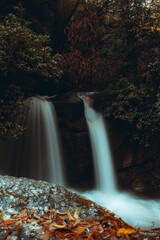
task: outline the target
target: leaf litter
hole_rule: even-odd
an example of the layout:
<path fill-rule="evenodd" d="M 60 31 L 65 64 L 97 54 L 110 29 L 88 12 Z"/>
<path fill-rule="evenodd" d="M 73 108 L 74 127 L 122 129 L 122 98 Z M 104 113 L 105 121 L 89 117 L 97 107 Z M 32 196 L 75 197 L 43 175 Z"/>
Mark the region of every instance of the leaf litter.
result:
<path fill-rule="evenodd" d="M 33 223 L 38 224 L 40 228 L 36 230 L 40 235 L 40 240 L 46 240 L 50 238 L 55 237 L 59 239 L 78 240 L 82 240 L 109 239 L 112 237 L 117 237 L 117 238 L 121 237 L 125 239 L 129 240 L 131 236 L 135 239 L 138 238 L 137 233 L 142 230 L 134 228 L 124 222 L 120 219 L 115 217 L 114 214 L 107 211 L 103 211 L 101 216 L 96 220 L 92 218 L 84 219 L 80 218 L 79 215 L 78 208 L 76 208 L 75 212 L 71 213 L 67 208 L 66 212 L 59 212 L 56 210 L 49 210 L 41 217 L 35 210 L 31 209 L 27 210 L 27 209 L 20 211 L 19 214 L 10 219 L 2 220 L 0 222 L 0 229 L 6 229 L 6 233 L 4 235 L 2 240 L 5 240 L 9 234 L 13 231 L 21 231 L 23 223 Z"/>

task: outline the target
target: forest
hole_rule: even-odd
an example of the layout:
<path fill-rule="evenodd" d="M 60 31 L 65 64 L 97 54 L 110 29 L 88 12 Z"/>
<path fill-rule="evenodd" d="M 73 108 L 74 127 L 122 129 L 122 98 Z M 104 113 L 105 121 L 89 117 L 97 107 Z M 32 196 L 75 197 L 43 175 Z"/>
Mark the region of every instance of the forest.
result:
<path fill-rule="evenodd" d="M 9 139 L 16 139 L 22 134 L 26 127 L 21 124 L 16 120 L 21 111 L 23 104 L 23 100 L 27 97 L 35 95 L 50 95 L 61 93 L 61 94 L 72 91 L 83 91 L 104 92 L 101 104 L 106 118 L 115 119 L 119 119 L 125 122 L 130 140 L 148 147 L 153 140 L 157 138 L 160 132 L 160 85 L 159 81 L 160 75 L 160 4 L 158 0 L 151 1 L 141 0 L 102 0 L 98 1 L 94 0 L 61 1 L 55 0 L 36 0 L 32 1 L 22 0 L 1 0 L 0 5 L 0 99 L 0 136 Z"/>
<path fill-rule="evenodd" d="M 54 239 L 87 240 L 118 239 L 160 239 L 160 203 L 159 199 L 160 187 L 160 152 L 159 147 L 160 133 L 160 0 L 0 0 L 0 165 L 0 236 L 1 240 L 10 239 Z"/>

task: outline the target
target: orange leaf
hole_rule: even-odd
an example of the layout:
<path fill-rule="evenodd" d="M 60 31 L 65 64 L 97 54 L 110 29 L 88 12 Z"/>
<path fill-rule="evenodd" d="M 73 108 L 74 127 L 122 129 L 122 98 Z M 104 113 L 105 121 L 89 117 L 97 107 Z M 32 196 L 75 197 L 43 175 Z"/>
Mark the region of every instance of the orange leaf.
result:
<path fill-rule="evenodd" d="M 56 217 L 57 223 L 61 225 L 65 224 L 64 223 L 64 217 L 60 217 L 57 213 Z"/>
<path fill-rule="evenodd" d="M 57 212 L 58 215 L 66 215 L 66 212 Z"/>
<path fill-rule="evenodd" d="M 17 223 L 17 225 L 16 230 L 19 231 L 20 231 L 21 227 L 20 223 Z"/>
<path fill-rule="evenodd" d="M 129 240 L 131 239 L 129 237 L 126 233 L 125 235 L 126 239 Z"/>
<path fill-rule="evenodd" d="M 16 221 L 12 219 L 8 219 L 6 220 L 2 220 L 2 225 L 5 226 L 13 224 L 13 223 Z"/>
<path fill-rule="evenodd" d="M 44 234 L 40 237 L 40 239 L 45 240 L 47 240 L 51 238 L 52 236 L 53 238 L 53 234 L 49 232 Z"/>
<path fill-rule="evenodd" d="M 66 211 L 69 218 L 69 220 L 75 220 L 75 219 L 71 214 L 68 209 Z"/>
<path fill-rule="evenodd" d="M 116 229 L 118 230 L 118 225 L 117 221 L 112 221 L 113 225 L 114 224 Z"/>
<path fill-rule="evenodd" d="M 40 219 L 40 216 L 36 211 L 32 210 L 32 212 L 33 216 L 37 219 Z"/>
<path fill-rule="evenodd" d="M 79 227 L 79 231 L 78 229 L 77 233 L 79 235 L 85 231 L 87 227 Z"/>
<path fill-rule="evenodd" d="M 102 238 L 105 239 L 110 238 L 110 236 L 112 235 L 108 234 Z"/>
<path fill-rule="evenodd" d="M 120 237 L 124 234 L 129 234 L 127 235 L 132 234 L 138 232 L 134 229 L 132 229 L 120 228 L 119 230 L 118 228 L 117 236 Z"/>
<path fill-rule="evenodd" d="M 74 216 L 77 220 L 79 218 L 78 213 L 78 208 L 76 208 L 76 210 L 74 214 Z"/>
<path fill-rule="evenodd" d="M 81 221 L 82 220 L 79 219 L 75 220 L 75 222 L 70 226 L 73 228 L 75 228 Z"/>
<path fill-rule="evenodd" d="M 88 238 L 86 239 L 90 240 L 94 240 L 92 236 L 92 233 L 87 236 Z"/>
<path fill-rule="evenodd" d="M 66 228 L 67 225 L 62 225 L 54 223 L 53 223 L 49 226 L 52 227 L 53 227 L 57 229 L 61 229 Z"/>
<path fill-rule="evenodd" d="M 19 215 L 19 217 L 26 217 L 28 214 L 28 210 L 26 208 L 25 210 L 21 211 Z"/>
<path fill-rule="evenodd" d="M 4 235 L 2 240 L 6 240 L 6 238 L 12 230 L 13 229 L 9 229 L 5 234 L 6 235 Z"/>
<path fill-rule="evenodd" d="M 61 232 L 57 231 L 55 231 L 55 237 L 59 239 L 63 239 L 65 236 L 65 234 Z"/>
<path fill-rule="evenodd" d="M 27 203 L 22 199 L 19 200 L 25 205 L 27 205 Z"/>

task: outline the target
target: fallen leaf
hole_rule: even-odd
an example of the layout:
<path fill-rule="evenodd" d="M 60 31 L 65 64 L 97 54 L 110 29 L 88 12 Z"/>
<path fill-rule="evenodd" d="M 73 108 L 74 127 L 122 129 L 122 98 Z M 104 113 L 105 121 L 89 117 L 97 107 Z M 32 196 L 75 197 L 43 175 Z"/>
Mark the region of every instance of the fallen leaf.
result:
<path fill-rule="evenodd" d="M 21 202 L 25 205 L 27 205 L 27 202 L 22 199 L 20 199 L 20 203 Z"/>
<path fill-rule="evenodd" d="M 132 234 L 137 232 L 137 230 L 133 229 L 119 228 L 121 229 L 118 229 L 117 233 L 117 237 L 120 237 L 124 234 L 128 234 L 126 235 Z"/>
<path fill-rule="evenodd" d="M 9 229 L 4 235 L 2 239 L 2 240 L 6 240 L 6 239 L 10 232 L 12 232 L 12 229 Z"/>
<path fill-rule="evenodd" d="M 41 217 L 38 213 L 31 209 L 29 211 L 26 209 L 22 211 L 16 216 L 11 219 L 3 220 L 0 221 L 0 228 L 8 228 L 8 231 L 4 235 L 3 240 L 6 240 L 7 236 L 15 229 L 14 226 L 16 227 L 17 231 L 20 231 L 23 223 L 35 223 L 39 225 L 42 229 L 37 230 L 37 233 L 41 235 L 40 239 L 47 240 L 52 237 L 56 237 L 60 239 L 77 240 L 89 240 L 100 239 L 108 239 L 112 237 L 122 237 L 129 240 L 129 236 L 142 230 L 140 229 L 135 229 L 124 222 L 120 219 L 116 218 L 114 214 L 103 212 L 103 216 L 100 217 L 96 220 L 92 218 L 84 219 L 79 218 L 78 211 L 78 207 L 72 216 L 67 208 L 66 213 L 61 213 L 54 210 L 50 210 L 45 214 Z"/>
<path fill-rule="evenodd" d="M 17 231 L 20 231 L 21 227 L 21 225 L 18 221 L 16 228 Z"/>
<path fill-rule="evenodd" d="M 53 222 L 50 226 L 50 227 L 54 227 L 56 229 L 61 229 L 66 228 L 67 225 L 61 225 L 54 223 Z"/>
<path fill-rule="evenodd" d="M 80 226 L 78 231 L 77 232 L 78 236 L 79 235 L 85 231 L 87 227 L 82 227 Z"/>
<path fill-rule="evenodd" d="M 68 209 L 66 211 L 69 218 L 69 220 L 73 220 L 74 222 L 75 219 L 71 214 Z"/>
<path fill-rule="evenodd" d="M 74 218 L 78 219 L 79 218 L 78 213 L 78 208 L 76 208 L 76 210 L 74 214 Z"/>

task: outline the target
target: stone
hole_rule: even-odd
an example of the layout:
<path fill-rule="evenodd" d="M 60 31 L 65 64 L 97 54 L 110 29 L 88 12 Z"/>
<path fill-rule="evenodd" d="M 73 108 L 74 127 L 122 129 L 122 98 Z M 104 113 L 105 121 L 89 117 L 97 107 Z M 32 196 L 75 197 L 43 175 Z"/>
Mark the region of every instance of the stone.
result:
<path fill-rule="evenodd" d="M 93 218 L 96 222 L 102 214 L 102 213 L 107 210 L 91 201 L 66 188 L 53 184 L 42 181 L 38 181 L 30 179 L 24 178 L 17 178 L 9 176 L 0 176 L 0 201 L 3 212 L 11 219 L 13 212 L 8 215 L 8 209 L 11 209 L 14 205 L 15 213 L 27 209 L 31 214 L 33 209 L 40 217 L 45 213 L 46 209 L 52 210 L 56 209 L 57 212 L 65 212 L 67 208 L 72 214 L 78 206 L 79 212 L 79 217 L 83 219 Z M 41 239 L 41 229 L 39 225 L 35 223 L 27 222 L 29 223 L 21 223 L 21 231 L 17 231 L 16 228 L 7 236 L 6 240 L 36 240 Z M 138 240 L 144 240 L 145 237 L 149 239 L 160 239 L 160 229 L 152 229 L 147 231 L 137 232 Z M 0 228 L 0 239 L 3 239 L 5 232 L 6 234 L 7 229 Z M 120 238 L 112 237 L 109 239 L 122 240 L 126 238 Z M 55 237 L 52 237 L 51 240 L 59 240 Z M 94 240 L 99 240 L 98 235 Z M 121 221 L 121 219 L 118 220 Z"/>

